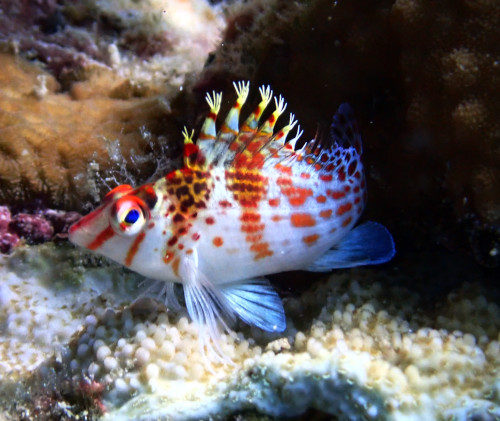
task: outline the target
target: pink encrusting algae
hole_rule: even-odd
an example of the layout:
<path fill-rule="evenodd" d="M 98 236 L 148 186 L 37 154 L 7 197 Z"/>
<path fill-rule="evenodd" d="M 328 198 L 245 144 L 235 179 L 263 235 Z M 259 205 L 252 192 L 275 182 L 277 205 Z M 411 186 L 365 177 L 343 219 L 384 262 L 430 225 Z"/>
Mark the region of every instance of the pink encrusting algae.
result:
<path fill-rule="evenodd" d="M 293 114 L 282 130 L 274 131 L 275 123 L 287 106 L 282 97 L 274 98 L 276 108 L 263 123 L 261 117 L 274 95 L 269 87 L 260 87 L 261 101 L 243 124 L 239 123 L 241 109 L 249 93 L 249 83 L 234 83 L 237 98 L 220 129 L 216 131 L 216 121 L 222 98 L 220 93 L 206 95 L 210 110 L 195 145 L 192 132 L 184 131 L 184 167 L 156 181 L 137 188 L 127 185 L 118 186 L 106 195 L 101 206 L 70 227 L 69 237 L 72 242 L 106 256 L 143 275 L 162 282 L 169 299 L 174 298 L 173 283 L 182 283 L 188 313 L 199 324 L 201 336 L 207 331 L 212 339 L 218 335 L 217 323 L 239 316 L 245 322 L 268 331 L 284 331 L 286 323 L 281 299 L 263 275 L 296 269 L 319 271 L 387 262 L 395 253 L 392 237 L 382 225 L 370 221 L 353 229 L 366 203 L 366 183 L 361 159 L 362 149 L 361 137 L 349 106 L 342 103 L 334 117 L 330 133 L 307 142 L 296 151 L 296 143 L 302 133 L 299 126 L 291 141 L 286 139 L 297 123 Z"/>

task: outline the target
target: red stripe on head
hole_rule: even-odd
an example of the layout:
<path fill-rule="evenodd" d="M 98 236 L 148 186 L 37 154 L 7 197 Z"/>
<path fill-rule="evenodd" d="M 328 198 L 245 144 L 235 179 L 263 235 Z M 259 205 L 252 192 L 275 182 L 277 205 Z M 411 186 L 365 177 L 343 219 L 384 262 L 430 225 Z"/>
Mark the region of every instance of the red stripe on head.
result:
<path fill-rule="evenodd" d="M 110 226 L 109 226 L 102 231 L 101 231 L 89 245 L 87 245 L 87 248 L 91 250 L 95 250 L 102 246 L 103 244 L 115 235 L 115 233 L 112 227 Z"/>
<path fill-rule="evenodd" d="M 124 262 L 127 267 L 131 265 L 134 258 L 141 244 L 145 237 L 145 233 L 141 231 L 137 236 L 128 251 Z"/>

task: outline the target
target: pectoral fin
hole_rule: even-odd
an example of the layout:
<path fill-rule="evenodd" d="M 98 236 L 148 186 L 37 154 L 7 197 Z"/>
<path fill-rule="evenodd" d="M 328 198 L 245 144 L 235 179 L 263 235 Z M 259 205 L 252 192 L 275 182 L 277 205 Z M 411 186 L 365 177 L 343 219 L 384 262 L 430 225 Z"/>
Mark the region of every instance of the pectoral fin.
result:
<path fill-rule="evenodd" d="M 221 286 L 221 291 L 227 300 L 232 310 L 247 324 L 256 326 L 268 332 L 281 332 L 285 330 L 286 326 L 286 321 L 283 306 L 280 298 L 267 280 L 263 278 L 246 280 Z"/>
<path fill-rule="evenodd" d="M 334 248 L 329 250 L 318 258 L 303 270 L 318 272 L 326 272 L 334 269 L 384 263 L 392 259 L 395 253 L 395 248 L 393 239 L 390 233 L 383 225 L 370 221 L 356 227 Z"/>

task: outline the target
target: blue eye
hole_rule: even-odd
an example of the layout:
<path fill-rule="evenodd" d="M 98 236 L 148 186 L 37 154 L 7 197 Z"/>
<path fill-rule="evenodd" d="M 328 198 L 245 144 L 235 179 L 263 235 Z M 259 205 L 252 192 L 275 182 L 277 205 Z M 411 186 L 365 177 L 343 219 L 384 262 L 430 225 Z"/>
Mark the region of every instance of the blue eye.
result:
<path fill-rule="evenodd" d="M 134 224 L 139 219 L 140 215 L 139 211 L 135 209 L 131 209 L 127 214 L 124 220 L 127 224 Z"/>

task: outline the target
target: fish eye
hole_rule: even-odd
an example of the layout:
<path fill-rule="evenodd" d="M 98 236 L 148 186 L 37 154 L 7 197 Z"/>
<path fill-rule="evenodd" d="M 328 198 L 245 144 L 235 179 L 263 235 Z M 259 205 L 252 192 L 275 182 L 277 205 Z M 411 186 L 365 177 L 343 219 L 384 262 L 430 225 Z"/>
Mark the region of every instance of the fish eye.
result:
<path fill-rule="evenodd" d="M 144 203 L 139 199 L 133 196 L 128 198 L 127 196 L 121 198 L 116 201 L 111 210 L 110 217 L 110 221 L 111 225 L 117 234 L 128 235 L 134 235 L 141 231 L 146 222 L 147 215 L 145 211 L 144 212 L 145 207 Z"/>

